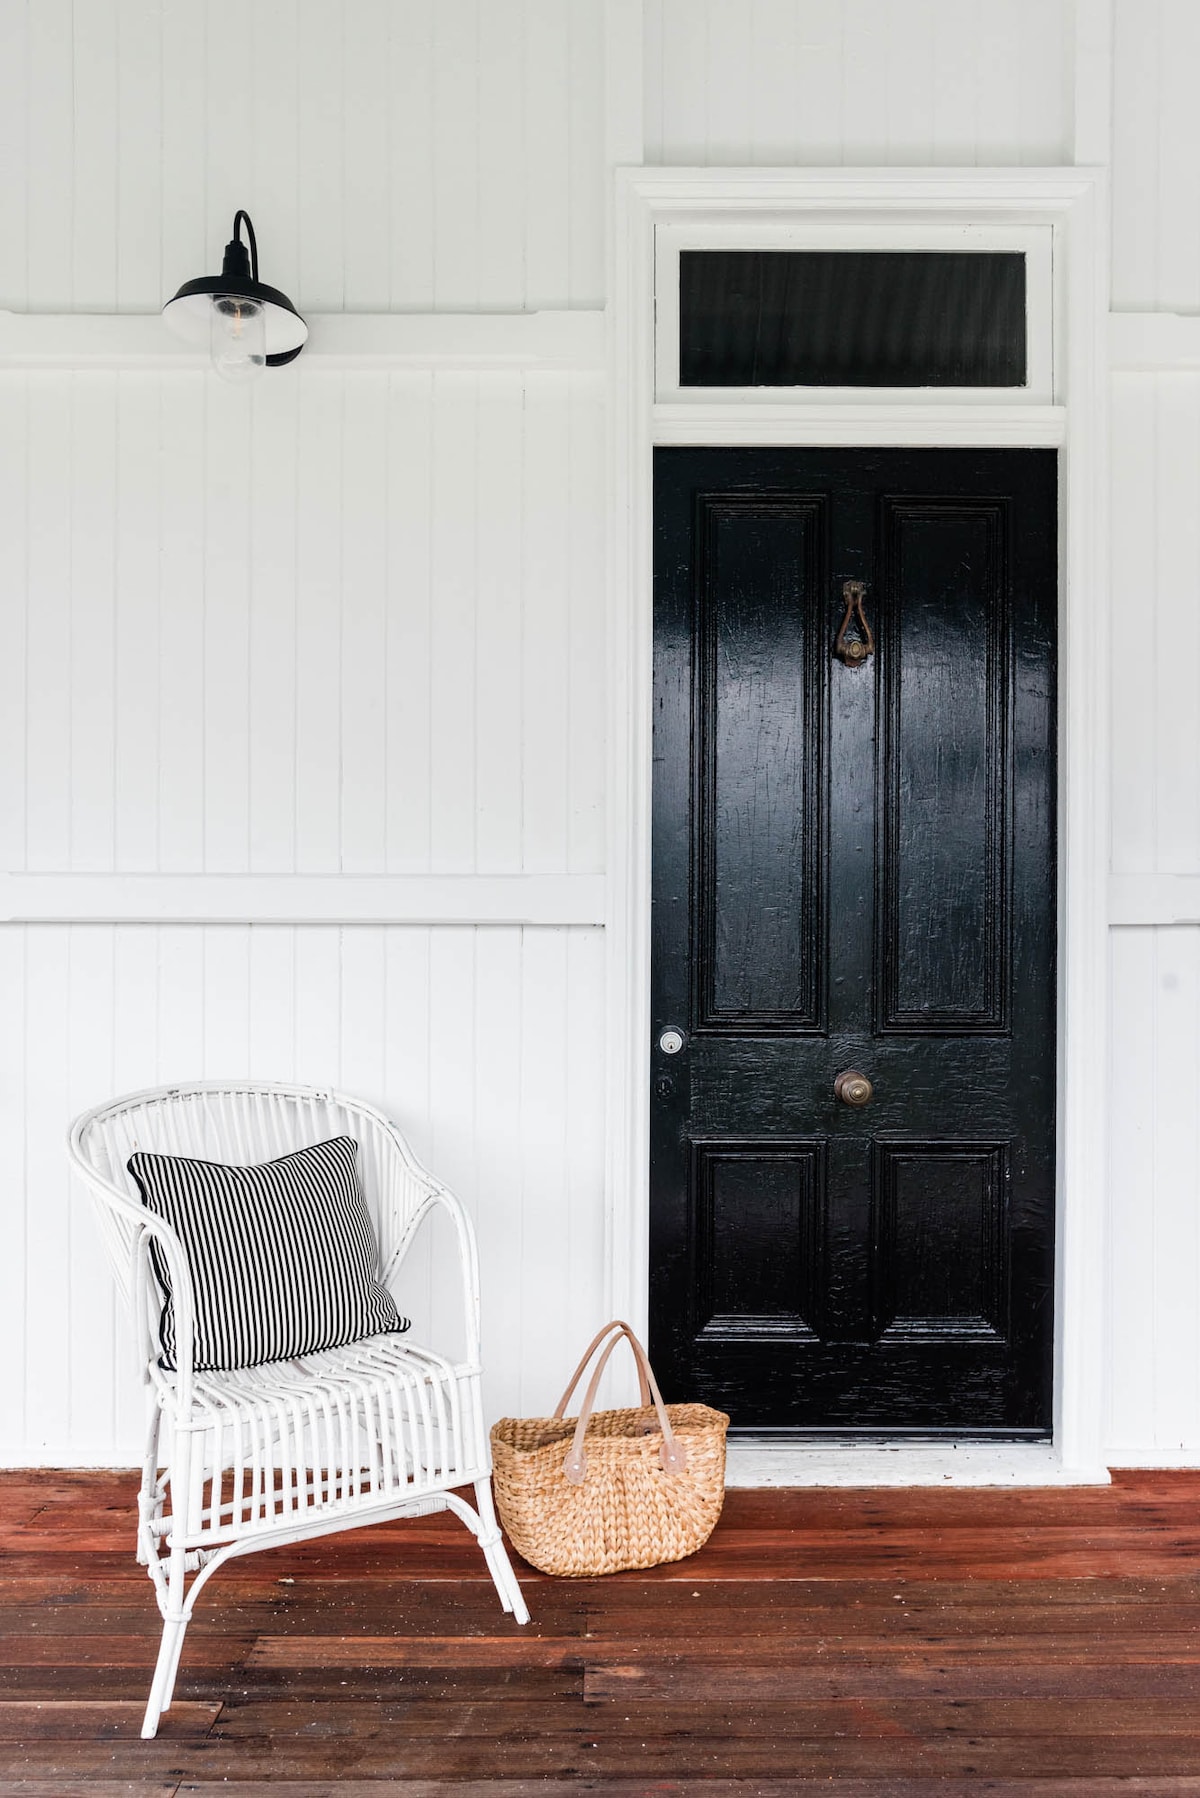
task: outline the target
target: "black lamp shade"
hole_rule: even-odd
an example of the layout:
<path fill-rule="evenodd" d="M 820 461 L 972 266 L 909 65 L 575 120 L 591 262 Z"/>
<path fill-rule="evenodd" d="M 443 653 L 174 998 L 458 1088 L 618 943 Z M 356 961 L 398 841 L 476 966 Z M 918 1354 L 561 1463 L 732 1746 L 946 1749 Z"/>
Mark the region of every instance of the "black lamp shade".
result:
<path fill-rule="evenodd" d="M 209 346 L 213 304 L 219 297 L 250 304 L 262 311 L 265 341 L 265 360 L 268 367 L 281 366 L 296 358 L 308 338 L 308 326 L 284 293 L 257 279 L 257 247 L 248 215 L 240 211 L 235 219 L 234 237 L 226 247 L 222 273 L 186 281 L 162 309 L 164 318 L 177 337 L 200 348 Z M 243 219 L 250 234 L 250 254 L 237 233 Z"/>

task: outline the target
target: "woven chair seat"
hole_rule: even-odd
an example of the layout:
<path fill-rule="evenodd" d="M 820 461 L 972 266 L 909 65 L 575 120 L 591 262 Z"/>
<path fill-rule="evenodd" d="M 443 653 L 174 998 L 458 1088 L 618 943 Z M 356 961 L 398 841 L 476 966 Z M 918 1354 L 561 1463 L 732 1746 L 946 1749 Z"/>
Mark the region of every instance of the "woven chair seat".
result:
<path fill-rule="evenodd" d="M 480 1459 L 458 1396 L 464 1370 L 431 1352 L 393 1337 L 380 1337 L 311 1355 L 246 1369 L 196 1374 L 186 1417 L 178 1410 L 174 1373 L 154 1370 L 164 1406 L 178 1423 L 211 1432 L 209 1451 L 225 1474 L 218 1492 L 220 1519 L 213 1518 L 211 1498 L 202 1514 L 200 1529 L 188 1532 L 188 1545 L 279 1526 L 289 1514 L 313 1516 L 360 1508 L 372 1498 L 392 1510 L 397 1500 L 421 1498 L 474 1477 Z"/>

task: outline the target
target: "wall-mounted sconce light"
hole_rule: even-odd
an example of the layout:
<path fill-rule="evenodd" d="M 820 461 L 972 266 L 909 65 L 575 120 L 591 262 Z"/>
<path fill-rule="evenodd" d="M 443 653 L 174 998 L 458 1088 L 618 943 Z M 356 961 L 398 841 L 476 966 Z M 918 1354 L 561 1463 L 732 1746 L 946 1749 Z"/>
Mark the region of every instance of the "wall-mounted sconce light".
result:
<path fill-rule="evenodd" d="M 233 237 L 226 246 L 221 274 L 187 281 L 163 308 L 164 318 L 175 333 L 186 342 L 209 349 L 214 370 L 225 379 L 238 382 L 255 377 L 265 367 L 279 367 L 295 359 L 308 337 L 308 327 L 284 293 L 259 281 L 257 245 L 252 222 L 244 209 L 235 214 Z M 249 248 L 239 235 L 244 223 Z"/>

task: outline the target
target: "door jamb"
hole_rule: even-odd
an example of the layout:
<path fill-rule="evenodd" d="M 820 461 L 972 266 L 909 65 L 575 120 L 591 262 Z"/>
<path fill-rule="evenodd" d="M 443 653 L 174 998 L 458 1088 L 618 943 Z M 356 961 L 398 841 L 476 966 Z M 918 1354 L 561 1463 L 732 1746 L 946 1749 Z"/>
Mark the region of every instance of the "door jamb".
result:
<path fill-rule="evenodd" d="M 1107 190 L 1105 170 L 1074 167 L 1045 170 L 848 170 L 629 168 L 616 170 L 609 292 L 609 498 L 606 1281 L 609 1310 L 645 1332 L 648 1305 L 650 856 L 652 612 L 652 451 L 656 441 L 890 444 L 1061 445 L 1058 880 L 1058 1116 L 1053 1449 L 1013 1445 L 1010 1464 L 1027 1455 L 1031 1481 L 1108 1479 L 1103 1460 L 1103 1377 L 1108 1225 L 1108 624 L 1105 496 L 1108 476 L 1107 287 Z M 1054 228 L 1056 405 L 1050 408 L 964 404 L 782 405 L 689 408 L 686 421 L 656 418 L 654 399 L 654 240 L 656 224 L 698 216 L 740 216 L 1051 224 Z M 814 1450 L 776 1450 L 770 1482 L 808 1481 Z M 945 1478 L 941 1455 L 914 1449 L 912 1480 Z M 894 1448 L 880 1477 L 894 1484 L 899 1470 Z M 870 1455 L 856 1450 L 857 1478 L 867 1480 Z M 837 1449 L 815 1450 L 828 1466 Z"/>

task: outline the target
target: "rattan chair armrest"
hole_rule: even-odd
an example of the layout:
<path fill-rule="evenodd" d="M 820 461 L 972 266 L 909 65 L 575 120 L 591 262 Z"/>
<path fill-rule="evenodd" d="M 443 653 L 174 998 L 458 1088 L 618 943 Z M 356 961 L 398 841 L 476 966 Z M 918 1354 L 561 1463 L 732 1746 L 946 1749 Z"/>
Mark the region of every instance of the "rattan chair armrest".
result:
<path fill-rule="evenodd" d="M 122 1285 L 141 1337 L 146 1369 L 159 1353 L 158 1327 L 162 1290 L 151 1249 L 156 1248 L 170 1280 L 176 1325 L 176 1392 L 181 1408 L 190 1406 L 193 1376 L 195 1299 L 192 1278 L 184 1246 L 172 1227 L 106 1178 L 78 1152 L 73 1133 L 67 1152 L 75 1174 L 99 1200 L 127 1245 L 127 1273 Z"/>
<path fill-rule="evenodd" d="M 422 1225 L 438 1206 L 448 1214 L 454 1226 L 461 1275 L 466 1359 L 473 1366 L 479 1364 L 481 1302 L 477 1244 L 473 1224 L 461 1201 L 448 1189 L 429 1177 L 425 1198 L 410 1216 L 403 1234 L 383 1273 L 383 1281 L 390 1289 L 406 1258 Z"/>

